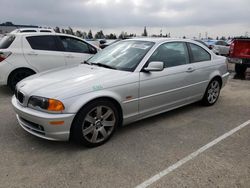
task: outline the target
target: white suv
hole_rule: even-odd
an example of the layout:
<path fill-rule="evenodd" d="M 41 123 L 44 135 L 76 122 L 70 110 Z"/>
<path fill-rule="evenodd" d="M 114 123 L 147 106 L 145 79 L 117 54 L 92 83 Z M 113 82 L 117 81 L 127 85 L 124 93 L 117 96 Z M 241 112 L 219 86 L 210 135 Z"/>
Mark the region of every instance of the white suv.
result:
<path fill-rule="evenodd" d="M 8 85 L 13 91 L 16 84 L 21 80 L 33 74 L 47 70 L 60 67 L 80 64 L 80 63 L 89 58 L 100 50 L 99 48 L 89 43 L 84 40 L 74 36 L 70 35 L 54 33 L 46 33 L 37 32 L 33 33 L 13 33 L 5 36 L 1 39 L 0 44 L 0 85 Z"/>

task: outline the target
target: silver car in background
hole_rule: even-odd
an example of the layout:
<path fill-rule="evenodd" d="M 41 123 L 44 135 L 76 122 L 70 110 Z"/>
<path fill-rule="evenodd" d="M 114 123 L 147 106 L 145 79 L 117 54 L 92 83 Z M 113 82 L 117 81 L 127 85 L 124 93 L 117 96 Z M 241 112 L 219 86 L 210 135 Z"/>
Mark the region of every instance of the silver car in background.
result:
<path fill-rule="evenodd" d="M 30 133 L 39 137 L 51 140 L 67 140 L 71 138 L 78 142 L 90 147 L 98 146 L 106 142 L 113 134 L 117 127 L 198 101 L 202 101 L 203 104 L 209 106 L 214 104 L 217 100 L 220 94 L 220 90 L 225 84 L 229 75 L 224 57 L 216 55 L 206 47 L 198 42 L 192 40 L 157 38 L 143 38 L 141 39 L 131 39 L 119 42 L 106 48 L 92 57 L 81 65 L 55 71 L 50 71 L 34 75 L 18 83 L 15 94 L 12 99 L 12 103 L 16 112 L 18 121 L 22 128 Z"/>

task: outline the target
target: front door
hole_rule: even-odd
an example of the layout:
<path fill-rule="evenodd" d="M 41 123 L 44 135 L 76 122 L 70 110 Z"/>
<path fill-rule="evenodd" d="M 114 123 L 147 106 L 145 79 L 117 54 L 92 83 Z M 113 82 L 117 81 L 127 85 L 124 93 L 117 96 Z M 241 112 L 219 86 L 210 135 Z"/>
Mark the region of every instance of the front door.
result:
<path fill-rule="evenodd" d="M 150 57 L 147 63 L 154 61 L 160 61 L 164 63 L 164 70 L 157 72 L 140 72 L 140 83 L 139 96 L 140 94 L 139 107 L 140 115 L 144 117 L 153 115 L 153 114 L 168 110 L 169 109 L 186 104 L 189 101 L 195 98 L 196 94 L 192 87 L 195 81 L 192 78 L 192 76 L 195 71 L 193 67 L 189 62 L 189 56 L 187 47 L 186 43 L 180 42 L 171 42 L 160 45 Z"/>
<path fill-rule="evenodd" d="M 83 61 L 88 59 L 93 55 L 94 51 L 93 51 L 94 49 L 95 48 L 81 40 L 72 37 L 64 36 L 59 36 L 60 41 L 61 40 L 64 50 L 65 58 L 67 66 L 68 65 L 78 65 L 83 62 Z"/>

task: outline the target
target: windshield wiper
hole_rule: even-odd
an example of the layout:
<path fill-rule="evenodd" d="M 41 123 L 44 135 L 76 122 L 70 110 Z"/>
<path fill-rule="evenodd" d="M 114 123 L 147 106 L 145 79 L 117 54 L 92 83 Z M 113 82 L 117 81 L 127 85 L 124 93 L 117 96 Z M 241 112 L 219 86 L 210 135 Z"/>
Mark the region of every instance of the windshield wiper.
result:
<path fill-rule="evenodd" d="M 85 61 L 80 64 L 86 64 L 91 65 L 91 63 L 90 63 L 85 60 L 83 60 Z"/>
<path fill-rule="evenodd" d="M 116 68 L 105 64 L 99 63 L 91 63 L 91 65 L 95 65 L 106 68 L 112 69 L 116 69 Z"/>

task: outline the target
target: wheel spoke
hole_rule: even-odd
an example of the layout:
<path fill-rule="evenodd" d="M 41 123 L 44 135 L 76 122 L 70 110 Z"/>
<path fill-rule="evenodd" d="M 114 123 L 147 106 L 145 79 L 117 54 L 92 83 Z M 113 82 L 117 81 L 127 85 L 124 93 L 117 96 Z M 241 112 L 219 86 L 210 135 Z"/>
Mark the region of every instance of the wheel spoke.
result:
<path fill-rule="evenodd" d="M 108 110 L 103 116 L 104 121 L 105 120 L 108 119 L 113 112 L 110 110 Z"/>
<path fill-rule="evenodd" d="M 93 134 L 91 138 L 91 142 L 94 143 L 97 141 L 98 133 L 99 132 L 95 129 L 94 128 Z"/>
<path fill-rule="evenodd" d="M 85 136 L 94 131 L 92 130 L 95 130 L 95 126 L 91 124 L 90 126 L 83 130 L 83 133 Z"/>
<path fill-rule="evenodd" d="M 87 122 L 94 124 L 95 123 L 95 119 L 89 115 L 87 115 L 85 119 L 85 121 L 89 121 Z"/>
<path fill-rule="evenodd" d="M 110 127 L 114 126 L 115 122 L 115 120 L 111 121 L 103 121 L 103 126 L 106 127 Z"/>
<path fill-rule="evenodd" d="M 209 94 L 208 99 L 208 100 L 211 104 L 212 95 L 210 94 Z"/>
<path fill-rule="evenodd" d="M 215 81 L 212 83 L 212 88 L 215 89 L 216 88 L 218 83 Z"/>
<path fill-rule="evenodd" d="M 106 138 L 107 134 L 107 132 L 103 126 L 100 130 L 100 131 L 103 136 L 103 138 Z"/>
<path fill-rule="evenodd" d="M 102 108 L 103 107 L 99 106 L 96 108 L 97 118 L 101 118 L 102 114 Z"/>

